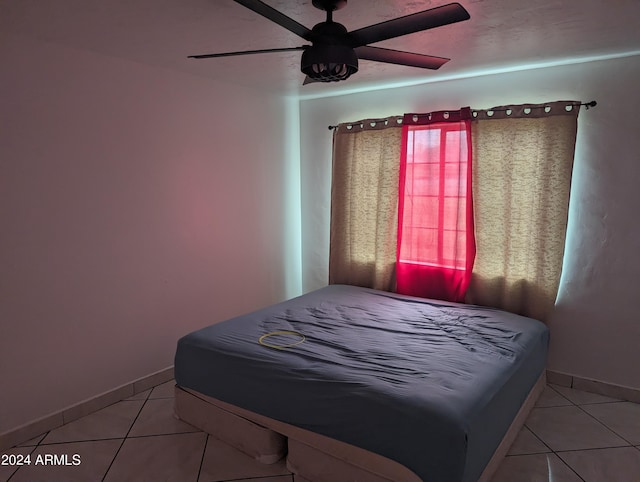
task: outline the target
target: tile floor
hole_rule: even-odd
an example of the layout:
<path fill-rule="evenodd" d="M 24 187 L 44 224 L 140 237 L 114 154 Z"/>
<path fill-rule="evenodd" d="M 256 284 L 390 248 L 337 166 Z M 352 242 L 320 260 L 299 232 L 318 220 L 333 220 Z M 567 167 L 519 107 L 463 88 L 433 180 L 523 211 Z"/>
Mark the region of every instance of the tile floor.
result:
<path fill-rule="evenodd" d="M 153 481 L 200 482 L 293 482 L 293 477 L 282 462 L 269 466 L 262 465 L 212 437 L 173 417 L 173 385 L 171 381 L 67 424 L 4 452 L 13 455 L 31 455 L 32 465 L 18 468 L 0 465 L 0 481 L 23 482 Z M 554 385 L 548 385 L 492 482 L 640 482 L 640 405 Z M 35 465 L 34 461 L 53 454 L 67 456 L 69 465 L 57 466 Z"/>

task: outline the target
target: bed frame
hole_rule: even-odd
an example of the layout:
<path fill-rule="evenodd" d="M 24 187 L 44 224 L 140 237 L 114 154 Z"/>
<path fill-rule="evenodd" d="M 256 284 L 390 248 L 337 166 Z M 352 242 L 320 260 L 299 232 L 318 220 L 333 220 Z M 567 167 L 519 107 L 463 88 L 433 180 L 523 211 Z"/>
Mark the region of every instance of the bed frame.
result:
<path fill-rule="evenodd" d="M 266 464 L 272 464 L 286 456 L 287 467 L 293 473 L 295 482 L 334 482 L 338 481 L 361 482 L 423 482 L 415 473 L 399 463 L 382 456 L 349 444 L 288 424 L 269 418 L 188 389 L 175 386 L 175 413 L 178 418 L 208 433 L 259 461 Z M 546 384 L 546 378 L 544 370 L 527 397 L 483 472 L 478 482 L 489 482 L 515 439 Z"/>

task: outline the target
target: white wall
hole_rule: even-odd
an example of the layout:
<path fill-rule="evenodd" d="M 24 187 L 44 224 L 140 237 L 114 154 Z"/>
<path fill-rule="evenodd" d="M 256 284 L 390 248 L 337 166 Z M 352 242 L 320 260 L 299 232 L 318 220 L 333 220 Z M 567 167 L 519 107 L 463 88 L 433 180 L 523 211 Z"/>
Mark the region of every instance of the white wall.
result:
<path fill-rule="evenodd" d="M 297 190 L 283 185 L 297 163 L 285 126 L 298 123 L 297 103 L 285 109 L 285 101 L 250 90 L 82 51 L 4 35 L 0 50 L 0 209 L 0 433 L 172 365 L 177 338 L 197 328 L 299 294 L 299 223 L 292 223 L 287 210 Z"/>
<path fill-rule="evenodd" d="M 307 291 L 327 284 L 330 195 L 331 133 L 326 126 L 338 123 L 405 113 L 453 109 L 468 105 L 474 108 L 489 108 L 497 105 L 567 100 L 598 101 L 598 107 L 580 113 L 565 263 L 556 312 L 550 321 L 551 337 L 549 368 L 570 374 L 640 389 L 640 317 L 638 310 L 640 275 L 640 224 L 637 220 L 640 207 L 640 142 L 638 112 L 640 105 L 640 56 L 502 74 L 302 101 L 301 106 L 303 257 L 303 288 Z"/>

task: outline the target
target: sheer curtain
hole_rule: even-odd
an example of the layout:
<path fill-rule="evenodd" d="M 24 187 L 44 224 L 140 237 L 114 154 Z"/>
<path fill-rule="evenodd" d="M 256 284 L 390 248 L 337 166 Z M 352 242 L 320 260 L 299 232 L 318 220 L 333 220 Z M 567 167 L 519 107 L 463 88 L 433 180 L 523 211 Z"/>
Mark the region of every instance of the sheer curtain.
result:
<path fill-rule="evenodd" d="M 505 106 L 486 111 L 477 111 L 472 127 L 473 165 L 473 189 L 476 230 L 476 259 L 471 281 L 466 298 L 467 302 L 496 307 L 542 320 L 546 319 L 554 306 L 562 268 L 578 114 L 580 102 L 556 102 L 551 104 Z"/>
<path fill-rule="evenodd" d="M 404 294 L 460 302 L 464 301 L 474 262 L 475 250 L 472 193 L 471 112 L 468 107 L 457 111 L 435 112 L 425 115 L 405 114 L 403 121 L 403 136 L 400 163 L 398 249 L 398 258 L 396 268 L 397 292 Z"/>
<path fill-rule="evenodd" d="M 401 136 L 402 116 L 379 120 L 365 120 L 350 124 L 342 124 L 334 131 L 333 146 L 333 155 L 329 277 L 329 284 L 343 283 L 390 291 L 395 289 L 394 271 L 396 259 L 398 180 Z"/>

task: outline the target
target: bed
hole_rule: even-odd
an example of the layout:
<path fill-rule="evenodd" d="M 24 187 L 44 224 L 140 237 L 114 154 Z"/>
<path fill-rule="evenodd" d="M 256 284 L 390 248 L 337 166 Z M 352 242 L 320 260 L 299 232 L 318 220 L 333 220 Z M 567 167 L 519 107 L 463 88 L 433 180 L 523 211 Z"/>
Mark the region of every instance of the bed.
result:
<path fill-rule="evenodd" d="M 192 332 L 179 340 L 175 357 L 176 415 L 267 464 L 284 457 L 298 482 L 372 481 L 417 482 L 473 482 L 489 479 L 543 387 L 549 333 L 544 323 L 490 308 L 423 299 L 346 285 L 331 285 L 302 296 Z"/>

